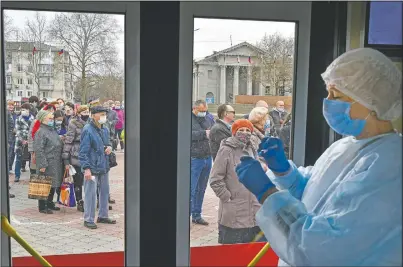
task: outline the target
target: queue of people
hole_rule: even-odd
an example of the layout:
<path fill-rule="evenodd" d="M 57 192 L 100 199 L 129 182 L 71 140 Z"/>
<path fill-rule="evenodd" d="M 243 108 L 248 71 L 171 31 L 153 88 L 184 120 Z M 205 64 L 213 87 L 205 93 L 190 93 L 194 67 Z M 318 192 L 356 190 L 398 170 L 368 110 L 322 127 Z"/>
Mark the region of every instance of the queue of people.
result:
<path fill-rule="evenodd" d="M 21 105 L 20 114 L 14 111 L 14 101 L 8 101 L 8 118 L 9 172 L 15 174 L 14 182 L 19 183 L 21 176 L 21 172 L 26 172 L 26 166 L 29 165 L 30 174 L 42 174 L 52 178 L 52 184 L 47 200 L 38 200 L 38 212 L 45 214 L 51 214 L 61 209 L 53 202 L 56 194 L 58 203 L 60 196 L 60 187 L 66 175 L 72 167 L 76 171 L 73 177 L 75 194 L 78 212 L 84 212 L 84 226 L 91 229 L 96 229 L 95 219 L 95 210 L 99 208 L 97 223 L 116 224 L 116 220 L 109 219 L 108 212 L 113 207 L 107 205 L 116 203 L 110 196 L 109 189 L 109 156 L 112 151 L 112 144 L 116 137 L 116 130 L 121 132 L 124 127 L 124 111 L 119 107 L 116 112 L 115 107 L 109 108 L 104 108 L 97 98 L 89 101 L 88 105 L 81 105 L 77 106 L 62 99 L 52 102 L 41 101 L 34 95 L 28 102 Z M 110 113 L 121 114 L 114 117 L 109 115 Z M 116 118 L 109 122 L 108 117 Z M 122 142 L 119 148 L 124 149 Z M 10 193 L 10 198 L 16 197 Z"/>
<path fill-rule="evenodd" d="M 218 242 L 222 244 L 245 243 L 264 240 L 264 236 L 256 238 L 260 230 L 256 222 L 255 215 L 261 206 L 255 196 L 248 191 L 239 181 L 234 168 L 241 162 L 241 157 L 246 156 L 259 160 L 263 168 L 268 169 L 263 159 L 259 157 L 257 152 L 262 141 L 272 134 L 271 127 L 275 126 L 273 118 L 271 118 L 267 103 L 262 100 L 256 103 L 255 108 L 242 119 L 236 120 L 236 113 L 233 107 L 227 104 L 220 105 L 217 110 L 217 117 L 215 121 L 211 119 L 212 115 L 208 111 L 208 104 L 203 100 L 198 100 L 193 104 L 192 119 L 191 174 L 191 195 L 190 212 L 193 224 L 210 225 L 202 216 L 202 207 L 205 193 L 208 182 L 216 195 L 220 200 L 218 214 Z M 286 119 L 279 128 L 280 133 Z"/>

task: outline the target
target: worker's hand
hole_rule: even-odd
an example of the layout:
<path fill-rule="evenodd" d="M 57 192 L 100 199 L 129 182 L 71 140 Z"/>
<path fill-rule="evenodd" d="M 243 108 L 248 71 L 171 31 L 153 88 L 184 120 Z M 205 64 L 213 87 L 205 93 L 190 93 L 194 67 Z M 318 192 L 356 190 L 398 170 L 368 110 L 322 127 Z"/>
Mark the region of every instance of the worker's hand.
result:
<path fill-rule="evenodd" d="M 283 142 L 278 138 L 266 137 L 268 138 L 264 138 L 259 146 L 259 156 L 263 157 L 265 160 L 269 169 L 276 173 L 280 173 L 279 174 L 287 172 L 291 166 L 285 154 Z"/>
<path fill-rule="evenodd" d="M 87 180 L 91 180 L 92 174 L 90 169 L 86 169 L 84 172 L 84 178 Z"/>
<path fill-rule="evenodd" d="M 241 157 L 241 162 L 236 168 L 236 172 L 238 176 L 240 182 L 251 192 L 256 196 L 259 201 L 260 201 L 264 194 L 271 188 L 276 186 L 271 182 L 269 178 L 264 171 L 262 167 L 260 162 L 248 156 Z"/>

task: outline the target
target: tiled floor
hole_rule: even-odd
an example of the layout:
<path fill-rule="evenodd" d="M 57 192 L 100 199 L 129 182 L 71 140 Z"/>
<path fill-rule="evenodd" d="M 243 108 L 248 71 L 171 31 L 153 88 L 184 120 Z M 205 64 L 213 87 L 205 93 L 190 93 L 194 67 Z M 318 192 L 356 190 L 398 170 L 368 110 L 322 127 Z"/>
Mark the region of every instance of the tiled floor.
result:
<path fill-rule="evenodd" d="M 117 152 L 118 167 L 111 169 L 110 176 L 110 185 L 112 198 L 116 200 L 116 204 L 112 205 L 113 209 L 110 213 L 110 217 L 117 220 L 117 225 L 111 225 L 98 224 L 98 229 L 94 230 L 89 230 L 83 226 L 82 213 L 73 208 L 61 207 L 61 211 L 56 212 L 51 215 L 47 215 L 39 213 L 37 207 L 37 201 L 33 200 L 27 198 L 29 172 L 22 173 L 21 179 L 19 183 L 10 182 L 11 188 L 11 192 L 17 196 L 10 200 L 11 209 L 11 223 L 25 240 L 29 243 L 42 255 L 52 255 L 69 254 L 122 251 L 124 246 L 124 160 L 124 153 Z M 218 198 L 215 196 L 210 187 L 207 188 L 203 209 L 204 217 L 211 224 L 208 226 L 191 225 L 191 235 L 190 246 L 217 245 L 217 222 Z M 24 256 L 29 255 L 22 247 L 13 240 L 12 243 L 12 256 Z M 10 181 L 14 181 L 14 177 L 11 174 Z"/>

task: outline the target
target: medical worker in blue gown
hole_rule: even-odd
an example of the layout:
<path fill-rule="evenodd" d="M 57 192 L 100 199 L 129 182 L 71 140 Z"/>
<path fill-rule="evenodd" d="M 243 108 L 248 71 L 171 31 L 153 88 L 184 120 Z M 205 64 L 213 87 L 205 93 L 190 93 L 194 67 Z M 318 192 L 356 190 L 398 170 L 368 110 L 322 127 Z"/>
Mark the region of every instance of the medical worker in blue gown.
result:
<path fill-rule="evenodd" d="M 282 142 L 275 138 L 266 139 L 260 146 L 260 153 L 265 159 L 270 170 L 267 174 L 263 171 L 259 162 L 251 158 L 244 157 L 236 169 L 239 179 L 263 204 L 256 216 L 257 222 L 274 251 L 280 257 L 279 266 L 402 266 L 402 137 L 394 131 L 391 121 L 401 116 L 402 80 L 401 73 L 391 60 L 376 50 L 365 48 L 350 51 L 342 55 L 333 62 L 322 75 L 328 89 L 328 97 L 323 100 L 323 115 L 329 125 L 333 130 L 346 137 L 332 144 L 317 161 L 314 166 L 297 168 L 293 162 L 286 159 Z"/>

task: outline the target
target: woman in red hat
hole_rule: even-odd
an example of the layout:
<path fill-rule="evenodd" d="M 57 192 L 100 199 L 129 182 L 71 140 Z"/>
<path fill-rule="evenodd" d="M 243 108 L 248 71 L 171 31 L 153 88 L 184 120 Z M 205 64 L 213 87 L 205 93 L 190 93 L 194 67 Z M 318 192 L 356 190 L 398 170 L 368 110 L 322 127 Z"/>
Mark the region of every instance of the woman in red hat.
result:
<path fill-rule="evenodd" d="M 241 119 L 234 122 L 232 126 L 232 136 L 222 141 L 210 175 L 210 185 L 215 193 L 220 199 L 218 214 L 219 232 L 218 242 L 222 244 L 247 243 L 252 242 L 260 230 L 255 221 L 255 215 L 260 207 L 260 205 L 255 196 L 248 191 L 239 181 L 234 167 L 240 163 L 241 156 L 250 156 L 257 159 L 257 152 L 251 142 L 251 138 L 254 128 L 251 122 L 245 119 Z"/>

